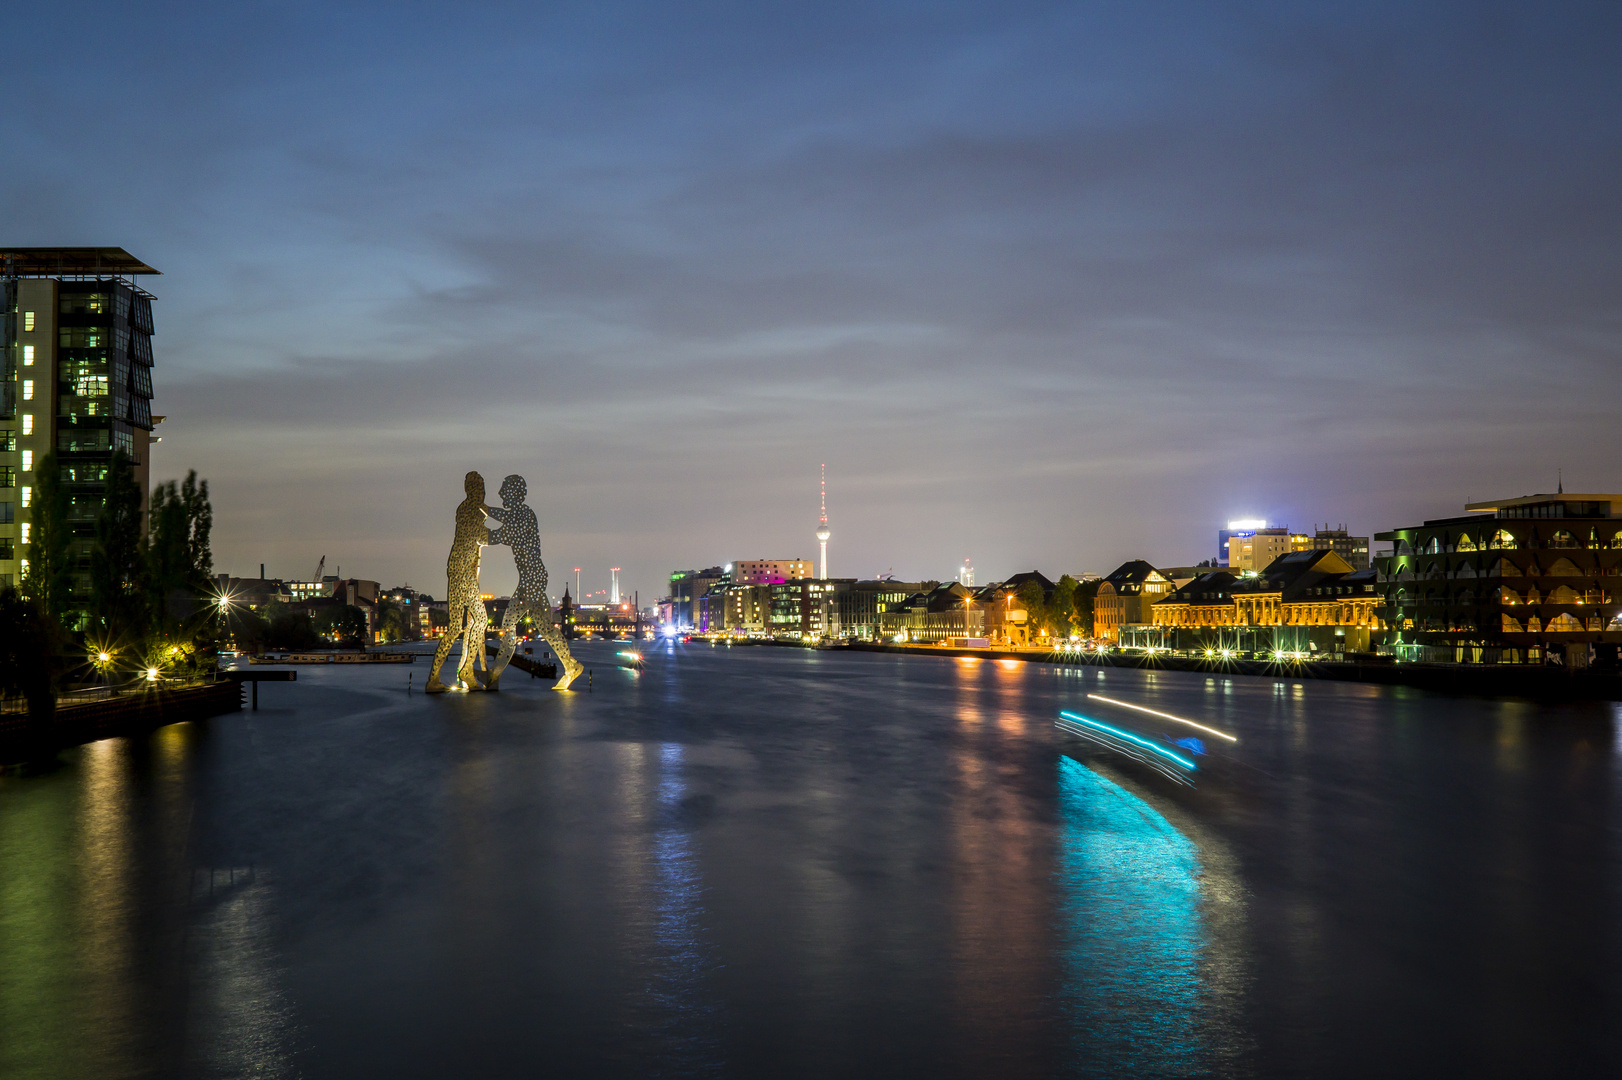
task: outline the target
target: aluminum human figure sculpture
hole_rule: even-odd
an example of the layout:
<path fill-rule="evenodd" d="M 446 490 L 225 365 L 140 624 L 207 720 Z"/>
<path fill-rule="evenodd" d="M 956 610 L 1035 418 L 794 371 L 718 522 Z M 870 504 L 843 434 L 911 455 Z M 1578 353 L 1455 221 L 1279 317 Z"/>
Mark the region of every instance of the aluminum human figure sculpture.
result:
<path fill-rule="evenodd" d="M 475 675 L 474 664 L 485 668 L 485 639 L 488 626 L 488 616 L 480 594 L 479 575 L 482 547 L 489 543 L 490 533 L 484 522 L 486 514 L 484 480 L 477 471 L 466 473 L 464 485 L 466 496 L 456 509 L 454 541 L 447 563 L 448 589 L 448 627 L 436 651 L 430 675 L 424 688 L 429 693 L 446 692 L 449 688 L 440 679 L 440 670 L 459 636 L 464 640 L 462 658 L 457 674 L 462 686 L 470 691 L 482 688 Z"/>
<path fill-rule="evenodd" d="M 547 593 L 548 575 L 541 556 L 537 519 L 534 512 L 525 502 L 527 484 L 522 476 L 508 475 L 500 488 L 502 508 L 488 508 L 485 512 L 500 525 L 490 533 L 490 544 L 505 544 L 511 547 L 518 575 L 517 588 L 506 609 L 502 627 L 500 652 L 487 677 L 486 689 L 495 689 L 516 648 L 518 622 L 528 614 L 558 659 L 561 675 L 552 689 L 565 690 L 585 668 L 573 658 L 555 624 Z"/>

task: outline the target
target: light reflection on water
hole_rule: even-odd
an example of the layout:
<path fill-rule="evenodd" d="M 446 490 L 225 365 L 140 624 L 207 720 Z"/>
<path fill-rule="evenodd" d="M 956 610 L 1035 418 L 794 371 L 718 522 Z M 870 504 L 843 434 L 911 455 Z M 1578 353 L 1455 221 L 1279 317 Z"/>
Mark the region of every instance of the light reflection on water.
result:
<path fill-rule="evenodd" d="M 1215 849 L 1209 866 L 1200 847 L 1157 809 L 1125 785 L 1068 756 L 1058 758 L 1058 828 L 1055 870 L 1063 975 L 1060 993 L 1073 1041 L 1072 1069 L 1082 1075 L 1183 1076 L 1204 1073 L 1216 1063 L 1231 1065 L 1244 1048 L 1236 1033 L 1243 992 L 1243 965 L 1236 947 L 1243 920 L 1243 893 L 1231 875 L 1231 858 L 1215 838 L 1203 838 Z"/>

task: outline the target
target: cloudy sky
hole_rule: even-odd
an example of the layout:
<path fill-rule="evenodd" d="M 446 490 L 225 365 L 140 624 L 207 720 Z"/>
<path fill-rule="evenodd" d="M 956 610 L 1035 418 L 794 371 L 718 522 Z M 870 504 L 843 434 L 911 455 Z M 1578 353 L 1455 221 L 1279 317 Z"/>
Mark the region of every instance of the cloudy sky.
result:
<path fill-rule="evenodd" d="M 199 470 L 215 495 L 217 569 L 305 577 L 323 554 L 346 573 L 443 593 L 445 552 L 465 470 L 528 476 L 555 584 L 582 565 L 587 590 L 606 587 L 609 565 L 648 602 L 671 570 L 740 558 L 814 556 L 818 464 L 828 466 L 833 574 L 947 578 L 967 555 L 984 581 L 1023 569 L 1106 572 L 1131 556 L 1174 565 L 1210 556 L 1227 517 L 1260 516 L 1301 529 L 1326 520 L 1366 532 L 1460 511 L 1464 500 L 1548 490 L 1622 490 L 1622 5 L 1541 3 L 1173 4 L 597 3 L 573 5 L 34 4 L 7 15 L 0 185 L 8 243 L 121 245 L 165 274 L 144 282 L 157 296 L 155 478 Z M 511 586 L 511 557 L 499 549 L 486 560 L 492 589 Z"/>

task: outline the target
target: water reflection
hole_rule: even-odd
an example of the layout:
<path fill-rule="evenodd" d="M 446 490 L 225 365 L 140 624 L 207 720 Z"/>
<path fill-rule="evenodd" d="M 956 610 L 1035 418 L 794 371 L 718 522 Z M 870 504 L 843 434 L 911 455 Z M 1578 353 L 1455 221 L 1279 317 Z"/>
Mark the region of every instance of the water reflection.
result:
<path fill-rule="evenodd" d="M 1084 1075 L 1183 1076 L 1232 1063 L 1244 1049 L 1237 1035 L 1244 986 L 1243 899 L 1232 858 L 1212 837 L 1213 859 L 1159 811 L 1120 782 L 1063 755 L 1058 762 L 1058 830 L 1055 869 L 1063 970 L 1060 995 L 1073 1034 L 1073 1070 Z"/>
<path fill-rule="evenodd" d="M 705 1074 L 719 1069 L 719 1040 L 709 1025 L 718 1009 L 704 984 L 714 964 L 704 937 L 704 887 L 693 836 L 694 819 L 703 813 L 702 805 L 688 798 L 684 773 L 685 747 L 679 743 L 625 743 L 618 748 L 620 809 L 625 821 L 618 859 L 623 958 L 629 975 L 626 1028 L 652 1045 L 639 1048 L 636 1056 L 657 1059 L 679 1074 Z"/>

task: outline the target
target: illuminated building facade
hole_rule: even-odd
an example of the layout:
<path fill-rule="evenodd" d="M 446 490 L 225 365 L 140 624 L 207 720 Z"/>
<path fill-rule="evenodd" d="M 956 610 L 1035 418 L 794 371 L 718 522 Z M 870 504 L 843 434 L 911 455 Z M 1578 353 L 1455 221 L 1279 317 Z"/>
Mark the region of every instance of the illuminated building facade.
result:
<path fill-rule="evenodd" d="M 1277 527 L 1237 532 L 1229 537 L 1224 565 L 1234 573 L 1258 573 L 1275 559 L 1291 550 L 1291 537 L 1287 528 Z"/>
<path fill-rule="evenodd" d="M 954 638 L 985 638 L 986 603 L 973 591 L 957 581 L 939 585 L 927 592 L 921 591 L 891 605 L 879 615 L 881 636 L 894 640 L 899 637 L 910 643 L 938 643 Z"/>
<path fill-rule="evenodd" d="M 1134 560 L 1123 564 L 1103 580 L 1094 599 L 1094 637 L 1113 642 L 1119 641 L 1123 627 L 1152 624 L 1152 614 L 1155 603 L 1171 594 L 1174 588 L 1173 581 L 1144 560 Z"/>
<path fill-rule="evenodd" d="M 1388 651 L 1406 659 L 1464 663 L 1558 663 L 1581 668 L 1593 662 L 1616 663 L 1622 640 L 1622 494 L 1568 494 L 1561 492 L 1468 504 L 1468 516 L 1429 520 L 1422 525 L 1375 534 L 1393 547 L 1375 558 L 1384 616 L 1390 627 Z"/>
<path fill-rule="evenodd" d="M 1020 602 L 1018 594 L 1028 582 L 1034 582 L 1042 591 L 1044 602 L 1051 600 L 1056 584 L 1038 571 L 1017 573 L 1004 581 L 983 587 L 976 595 L 985 613 L 983 628 L 986 636 L 1000 643 L 1013 646 L 1028 645 L 1032 643 L 1033 620 Z"/>
<path fill-rule="evenodd" d="M 131 458 L 144 512 L 150 487 L 148 446 L 155 420 L 151 413 L 153 353 L 151 295 L 134 283 L 137 276 L 159 273 L 119 248 L 0 248 L 0 460 L 0 586 L 20 583 L 31 539 L 33 493 L 38 485 L 36 466 L 53 449 L 68 502 L 74 595 L 87 594 L 94 526 L 104 502 L 108 469 L 114 451 L 122 450 Z"/>
<path fill-rule="evenodd" d="M 1179 651 L 1223 649 L 1239 653 L 1266 653 L 1281 651 L 1328 657 L 1369 651 L 1375 635 L 1384 628 L 1374 570 L 1356 570 L 1333 550 L 1311 550 L 1282 554 L 1255 576 L 1238 577 L 1227 571 L 1212 571 L 1188 582 L 1154 605 L 1151 620 L 1162 632 L 1152 643 Z"/>
<path fill-rule="evenodd" d="M 882 636 L 881 621 L 884 614 L 925 588 L 922 582 L 902 582 L 886 579 L 828 579 L 834 588 L 828 603 L 828 632 L 831 637 L 871 640 Z"/>
<path fill-rule="evenodd" d="M 835 581 L 822 579 L 801 579 L 771 585 L 767 629 L 772 634 L 798 635 L 807 638 L 820 638 L 828 632 L 829 608 L 836 586 Z"/>
<path fill-rule="evenodd" d="M 659 603 L 661 621 L 678 627 L 694 629 L 699 628 L 705 621 L 704 599 L 713 587 L 730 581 L 730 574 L 721 567 L 717 566 L 702 570 L 677 571 L 670 576 L 670 595 Z"/>
<path fill-rule="evenodd" d="M 813 577 L 813 565 L 809 559 L 784 559 L 780 560 L 739 560 L 732 564 L 731 582 L 741 585 L 772 584 Z"/>

